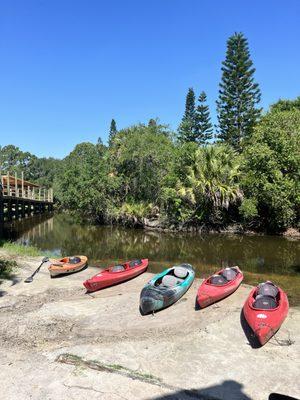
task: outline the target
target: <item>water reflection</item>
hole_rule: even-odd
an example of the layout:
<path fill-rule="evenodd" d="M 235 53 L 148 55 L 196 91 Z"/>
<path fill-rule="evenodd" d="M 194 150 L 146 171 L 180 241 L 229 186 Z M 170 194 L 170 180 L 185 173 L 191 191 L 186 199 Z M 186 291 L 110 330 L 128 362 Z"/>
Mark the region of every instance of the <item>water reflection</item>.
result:
<path fill-rule="evenodd" d="M 54 252 L 61 255 L 74 254 L 86 254 L 90 259 L 90 264 L 98 264 L 103 267 L 109 262 L 140 257 L 147 257 L 151 260 L 150 269 L 154 272 L 161 270 L 164 266 L 185 261 L 193 264 L 197 271 L 198 276 L 206 276 L 217 269 L 222 264 L 240 265 L 245 272 L 246 282 L 255 283 L 260 280 L 269 278 L 275 280 L 293 291 L 293 301 L 299 296 L 300 276 L 300 241 L 272 236 L 245 236 L 212 234 L 208 235 L 169 233 L 129 229 L 118 227 L 110 227 L 79 225 L 66 215 L 61 214 L 44 220 L 39 215 L 37 220 L 26 220 L 15 222 L 9 233 L 15 239 L 38 246 L 42 250 Z"/>

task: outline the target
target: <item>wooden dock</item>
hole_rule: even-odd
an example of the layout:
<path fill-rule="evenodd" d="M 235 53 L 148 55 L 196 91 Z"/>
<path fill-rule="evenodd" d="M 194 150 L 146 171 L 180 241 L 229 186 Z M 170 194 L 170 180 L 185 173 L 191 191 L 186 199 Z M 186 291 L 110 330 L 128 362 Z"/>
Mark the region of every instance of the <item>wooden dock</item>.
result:
<path fill-rule="evenodd" d="M 0 190 L 0 222 L 1 226 L 4 222 L 8 222 L 29 216 L 35 214 L 39 214 L 53 210 L 53 192 L 52 188 L 48 189 L 43 188 L 38 185 L 25 180 L 24 179 L 24 173 L 21 174 L 21 178 L 17 178 L 17 174 L 12 175 L 8 173 L 5 175 L 1 175 Z"/>

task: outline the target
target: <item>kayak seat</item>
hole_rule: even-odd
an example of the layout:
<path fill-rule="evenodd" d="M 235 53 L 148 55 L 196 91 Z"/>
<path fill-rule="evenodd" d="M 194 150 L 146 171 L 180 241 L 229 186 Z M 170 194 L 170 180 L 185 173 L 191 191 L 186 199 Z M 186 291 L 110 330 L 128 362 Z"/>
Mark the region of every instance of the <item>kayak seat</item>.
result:
<path fill-rule="evenodd" d="M 278 294 L 278 289 L 272 282 L 268 281 L 267 282 L 259 284 L 258 287 L 257 293 L 258 295 L 267 296 L 271 296 L 275 299 Z"/>
<path fill-rule="evenodd" d="M 174 287 L 179 284 L 184 280 L 179 278 L 178 278 L 172 275 L 166 274 L 168 275 L 163 276 L 161 283 L 162 286 L 169 287 Z"/>
<path fill-rule="evenodd" d="M 122 265 L 116 265 L 111 268 L 111 272 L 118 272 L 125 271 L 125 267 Z"/>
<path fill-rule="evenodd" d="M 136 266 L 140 266 L 142 263 L 143 262 L 139 259 L 135 259 L 137 260 L 133 260 L 129 263 L 129 267 L 131 268 L 135 268 Z"/>
<path fill-rule="evenodd" d="M 255 300 L 253 304 L 253 307 L 259 309 L 264 309 L 266 310 L 271 309 L 275 309 L 278 305 L 276 300 L 274 297 L 266 295 L 257 295 Z"/>
<path fill-rule="evenodd" d="M 224 276 L 217 274 L 215 275 L 214 275 L 210 278 L 209 283 L 216 286 L 222 286 L 229 282 L 228 281 Z"/>
<path fill-rule="evenodd" d="M 185 279 L 187 277 L 188 273 L 187 269 L 182 267 L 175 267 L 173 271 L 175 277 L 182 279 Z"/>
<path fill-rule="evenodd" d="M 233 268 L 228 267 L 226 268 L 222 271 L 221 276 L 223 276 L 227 281 L 231 281 L 235 279 L 237 275 L 237 270 Z"/>
<path fill-rule="evenodd" d="M 81 259 L 78 257 L 70 257 L 68 263 L 71 264 L 77 264 L 81 262 Z"/>

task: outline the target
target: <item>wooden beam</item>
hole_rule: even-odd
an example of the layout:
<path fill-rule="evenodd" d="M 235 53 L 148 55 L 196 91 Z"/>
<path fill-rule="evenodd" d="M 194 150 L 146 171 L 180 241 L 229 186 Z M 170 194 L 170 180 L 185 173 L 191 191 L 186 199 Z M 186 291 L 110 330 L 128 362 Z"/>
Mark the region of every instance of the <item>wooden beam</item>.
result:
<path fill-rule="evenodd" d="M 8 170 L 7 177 L 7 195 L 10 196 L 10 174 Z"/>
<path fill-rule="evenodd" d="M 19 197 L 18 188 L 17 174 L 15 171 L 15 178 L 14 176 L 15 184 L 15 196 L 18 197 Z"/>
<path fill-rule="evenodd" d="M 24 191 L 24 173 L 22 170 L 21 177 L 22 181 L 21 186 L 22 184 L 22 198 L 26 197 L 25 196 Z"/>

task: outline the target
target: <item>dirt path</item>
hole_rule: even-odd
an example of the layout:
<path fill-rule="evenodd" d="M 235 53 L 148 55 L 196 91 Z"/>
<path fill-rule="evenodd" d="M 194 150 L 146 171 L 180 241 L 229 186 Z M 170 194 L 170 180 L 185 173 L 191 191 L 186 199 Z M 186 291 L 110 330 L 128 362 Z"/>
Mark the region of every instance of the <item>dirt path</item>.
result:
<path fill-rule="evenodd" d="M 300 398 L 300 388 L 298 383 L 300 351 L 300 309 L 292 308 L 286 321 L 276 336 L 264 348 L 254 349 L 250 346 L 241 323 L 241 308 L 250 288 L 244 285 L 233 295 L 216 305 L 200 311 L 195 311 L 195 297 L 199 279 L 178 303 L 154 316 L 142 316 L 139 312 L 139 292 L 151 275 L 146 273 L 129 282 L 89 295 L 85 293 L 82 282 L 96 271 L 92 268 L 67 277 L 50 279 L 45 265 L 30 285 L 22 281 L 37 267 L 39 259 L 17 259 L 22 266 L 13 282 L 8 281 L 1 284 L 0 311 L 0 390 L 4 399 L 101 399 L 252 399 L 259 400 L 268 399 L 269 393 L 278 392 Z"/>

